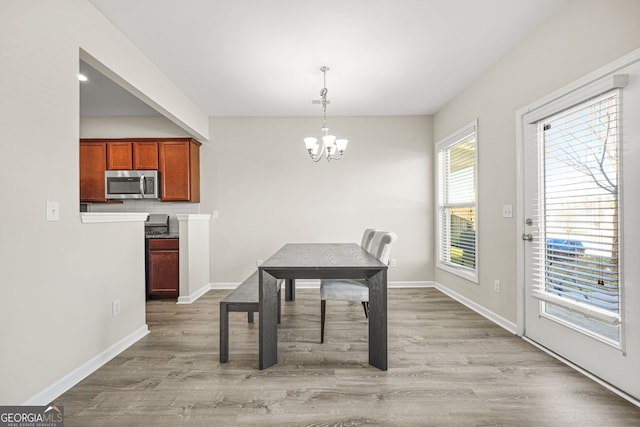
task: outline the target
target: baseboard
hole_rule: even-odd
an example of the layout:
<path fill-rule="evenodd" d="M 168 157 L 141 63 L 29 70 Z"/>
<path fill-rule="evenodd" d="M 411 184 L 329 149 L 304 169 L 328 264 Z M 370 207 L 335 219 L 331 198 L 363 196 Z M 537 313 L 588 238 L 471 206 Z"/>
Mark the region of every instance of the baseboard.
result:
<path fill-rule="evenodd" d="M 516 334 L 517 328 L 516 324 L 491 311 L 469 299 L 434 281 L 391 281 L 387 284 L 389 289 L 400 288 L 435 288 L 496 324 L 500 326 L 511 333 Z M 296 289 L 318 289 L 320 280 L 296 280 Z M 210 289 L 233 289 L 239 285 L 239 283 L 232 283 L 227 282 L 223 283 L 214 283 L 210 284 Z"/>
<path fill-rule="evenodd" d="M 211 290 L 216 289 L 225 290 L 229 289 L 234 289 L 241 283 L 239 282 L 218 282 L 214 283 L 210 283 L 209 285 Z"/>
<path fill-rule="evenodd" d="M 148 326 L 145 324 L 132 333 L 108 348 L 46 388 L 25 401 L 22 405 L 47 405 L 101 367 L 109 361 L 145 336 L 149 333 Z"/>
<path fill-rule="evenodd" d="M 436 287 L 436 283 L 432 281 L 392 281 L 388 283 L 388 288 L 427 288 Z"/>
<path fill-rule="evenodd" d="M 177 304 L 190 304 L 192 303 L 212 289 L 212 285 L 210 284 L 206 284 L 206 285 L 202 287 L 195 292 L 187 296 L 180 296 L 177 301 Z"/>
<path fill-rule="evenodd" d="M 511 333 L 516 334 L 517 330 L 517 325 L 514 323 L 491 311 L 469 299 L 446 287 L 439 283 L 435 282 L 435 288 L 460 303 L 486 318 Z"/>
<path fill-rule="evenodd" d="M 431 281 L 390 281 L 388 284 L 388 288 L 421 288 L 436 287 L 436 283 Z M 320 284 L 320 280 L 310 280 L 296 280 L 296 289 L 318 289 Z M 234 289 L 240 284 L 237 282 L 219 282 L 215 283 L 211 283 L 209 289 Z"/>

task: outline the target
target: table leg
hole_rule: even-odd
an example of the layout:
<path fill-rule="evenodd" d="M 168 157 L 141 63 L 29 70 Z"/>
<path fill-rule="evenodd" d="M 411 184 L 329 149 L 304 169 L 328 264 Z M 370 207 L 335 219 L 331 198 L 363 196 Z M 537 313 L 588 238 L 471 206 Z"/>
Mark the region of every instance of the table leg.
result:
<path fill-rule="evenodd" d="M 295 301 L 295 279 L 286 279 L 285 294 L 285 301 Z"/>
<path fill-rule="evenodd" d="M 259 267 L 259 369 L 265 369 L 277 363 L 277 329 L 278 305 L 277 296 L 278 298 L 277 280 L 264 280 L 268 274 Z"/>
<path fill-rule="evenodd" d="M 387 341 L 388 337 L 387 324 L 387 271 L 385 268 L 369 278 L 369 335 L 368 339 L 369 343 L 369 363 L 373 366 L 383 371 L 387 371 Z"/>
<path fill-rule="evenodd" d="M 224 302 L 220 302 L 220 329 L 219 333 L 220 345 L 219 349 L 220 351 L 219 359 L 222 364 L 228 362 L 229 344 L 229 317 L 227 304 Z"/>

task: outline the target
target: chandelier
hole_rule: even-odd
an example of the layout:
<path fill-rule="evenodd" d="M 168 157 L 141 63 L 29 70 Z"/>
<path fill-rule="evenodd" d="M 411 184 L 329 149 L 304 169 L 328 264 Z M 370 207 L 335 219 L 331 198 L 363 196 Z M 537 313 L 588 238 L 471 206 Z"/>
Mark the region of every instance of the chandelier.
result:
<path fill-rule="evenodd" d="M 329 129 L 327 123 L 326 107 L 329 102 L 327 99 L 326 76 L 326 72 L 330 70 L 328 66 L 323 66 L 319 69 L 323 72 L 323 78 L 324 86 L 320 92 L 322 108 L 323 108 L 323 122 L 321 130 L 322 134 L 319 144 L 317 138 L 313 137 L 306 137 L 304 140 L 307 150 L 311 158 L 314 162 L 318 162 L 324 155 L 328 161 L 341 159 L 348 144 L 348 139 L 337 139 L 335 135 L 329 134 Z"/>

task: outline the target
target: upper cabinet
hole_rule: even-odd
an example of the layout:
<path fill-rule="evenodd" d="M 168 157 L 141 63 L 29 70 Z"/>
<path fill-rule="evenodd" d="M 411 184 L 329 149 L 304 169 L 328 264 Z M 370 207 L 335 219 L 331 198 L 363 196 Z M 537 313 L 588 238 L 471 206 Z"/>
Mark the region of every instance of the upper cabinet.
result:
<path fill-rule="evenodd" d="M 83 202 L 106 202 L 105 193 L 105 176 L 107 151 L 105 142 L 80 142 L 80 200 Z"/>
<path fill-rule="evenodd" d="M 133 169 L 138 170 L 159 170 L 159 159 L 158 142 L 133 142 L 132 153 Z"/>
<path fill-rule="evenodd" d="M 132 154 L 132 142 L 107 142 L 107 170 L 129 170 L 133 169 Z"/>
<path fill-rule="evenodd" d="M 132 142 L 115 141 L 113 142 L 107 142 L 107 170 L 158 170 L 159 161 L 158 146 L 158 142 L 154 141 L 150 142 L 144 142 L 140 141 Z"/>
<path fill-rule="evenodd" d="M 200 143 L 193 139 L 178 139 L 174 140 L 159 142 L 159 168 L 162 185 L 161 184 L 162 201 L 179 201 L 200 202 L 200 190 L 199 185 L 200 181 L 199 152 Z"/>
<path fill-rule="evenodd" d="M 80 196 L 81 202 L 105 202 L 104 174 L 105 170 L 159 170 L 161 183 L 161 201 L 169 201 L 200 202 L 200 175 L 199 150 L 201 143 L 191 138 L 133 138 L 131 139 L 81 139 L 80 144 Z"/>

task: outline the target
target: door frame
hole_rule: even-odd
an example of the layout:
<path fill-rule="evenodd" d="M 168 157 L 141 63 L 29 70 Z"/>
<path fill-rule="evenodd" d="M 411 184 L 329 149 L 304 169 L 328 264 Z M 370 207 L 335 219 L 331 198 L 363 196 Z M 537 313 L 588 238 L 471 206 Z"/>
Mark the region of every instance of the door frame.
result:
<path fill-rule="evenodd" d="M 525 273 L 524 264 L 525 250 L 524 241 L 520 238 L 524 232 L 524 210 L 525 206 L 524 181 L 524 163 L 525 123 L 524 116 L 534 110 L 541 108 L 586 86 L 606 76 L 640 61 L 640 49 L 636 49 L 624 56 L 537 100 L 516 111 L 515 116 L 516 142 L 516 234 L 517 241 L 516 248 L 517 263 L 516 270 L 516 296 L 517 300 L 516 315 L 516 334 L 523 337 L 526 331 L 525 316 Z"/>
<path fill-rule="evenodd" d="M 556 358 L 594 380 L 610 390 L 640 407 L 640 402 L 632 396 L 591 374 L 573 362 L 562 357 L 550 350 L 534 342 L 526 337 L 526 299 L 525 242 L 521 237 L 525 231 L 525 167 L 524 163 L 525 157 L 525 129 L 527 125 L 524 116 L 535 110 L 543 108 L 559 99 L 569 96 L 594 82 L 636 63 L 640 62 L 640 49 L 636 49 L 616 60 L 537 100 L 516 111 L 515 116 L 516 142 L 516 232 L 517 239 L 516 248 L 517 263 L 516 268 L 516 334 Z"/>

